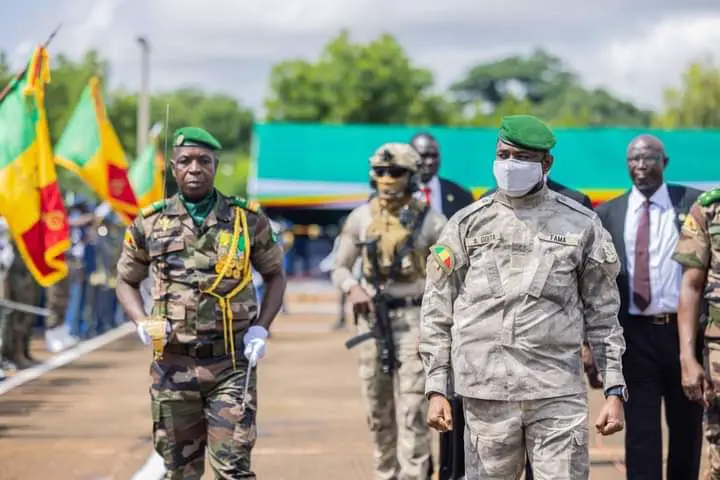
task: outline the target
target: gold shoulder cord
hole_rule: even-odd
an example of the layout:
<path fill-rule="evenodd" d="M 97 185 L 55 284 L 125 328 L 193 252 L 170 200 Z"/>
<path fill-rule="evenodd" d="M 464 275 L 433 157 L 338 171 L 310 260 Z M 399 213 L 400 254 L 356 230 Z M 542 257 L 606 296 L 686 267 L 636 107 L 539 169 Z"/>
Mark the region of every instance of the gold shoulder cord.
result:
<path fill-rule="evenodd" d="M 230 352 L 234 371 L 236 367 L 235 341 L 233 329 L 233 316 L 231 306 L 231 300 L 246 287 L 252 278 L 250 267 L 250 258 L 251 248 L 247 223 L 247 219 L 244 210 L 239 207 L 235 207 L 235 220 L 233 229 L 232 246 L 237 246 L 241 229 L 242 229 L 245 250 L 242 265 L 242 274 L 240 283 L 230 292 L 224 296 L 217 294 L 215 290 L 226 275 L 231 266 L 230 255 L 235 255 L 232 249 L 225 261 L 222 269 L 209 289 L 202 292 L 211 295 L 217 299 L 222 314 L 224 341 L 226 353 Z"/>

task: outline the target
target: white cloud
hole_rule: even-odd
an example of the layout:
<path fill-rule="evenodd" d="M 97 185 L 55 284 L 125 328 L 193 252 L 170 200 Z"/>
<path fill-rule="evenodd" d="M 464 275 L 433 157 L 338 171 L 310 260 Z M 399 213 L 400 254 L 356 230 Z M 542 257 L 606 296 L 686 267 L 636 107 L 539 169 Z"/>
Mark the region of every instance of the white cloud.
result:
<path fill-rule="evenodd" d="M 662 98 L 662 93 L 665 87 L 679 84 L 682 73 L 690 62 L 706 57 L 713 57 L 720 60 L 720 14 L 669 18 L 651 26 L 633 36 L 628 35 L 616 39 L 587 57 L 577 59 L 576 63 L 586 78 L 594 83 L 605 85 L 620 93 L 645 104 L 656 105 Z"/>
<path fill-rule="evenodd" d="M 574 2 L 569 0 L 484 0 L 267 0 L 261 1 L 210 0 L 57 0 L 43 18 L 65 18 L 64 28 L 53 45 L 55 50 L 78 56 L 88 48 L 97 48 L 112 61 L 112 84 L 134 88 L 138 86 L 140 54 L 134 38 L 145 34 L 151 43 L 151 82 L 154 89 L 173 88 L 187 83 L 232 94 L 251 106 L 259 107 L 266 92 L 270 68 L 276 62 L 293 57 L 316 58 L 325 42 L 342 28 L 350 28 L 354 40 L 367 41 L 386 31 L 396 36 L 416 63 L 432 69 L 442 87 L 458 79 L 472 64 L 541 46 L 560 56 L 591 85 L 605 85 L 627 97 L 650 105 L 659 104 L 663 85 L 676 83 L 687 61 L 707 51 L 720 54 L 720 4 L 715 0 L 634 0 L 631 8 L 626 0 Z"/>

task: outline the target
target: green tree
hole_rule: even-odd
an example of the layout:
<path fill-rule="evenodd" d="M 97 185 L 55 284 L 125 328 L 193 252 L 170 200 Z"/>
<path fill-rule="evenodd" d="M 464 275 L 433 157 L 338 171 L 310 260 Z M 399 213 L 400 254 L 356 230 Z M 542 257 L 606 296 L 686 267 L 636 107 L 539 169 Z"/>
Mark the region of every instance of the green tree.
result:
<path fill-rule="evenodd" d="M 500 114 L 510 111 L 536 114 L 550 123 L 559 126 L 621 125 L 633 126 L 650 124 L 651 113 L 641 109 L 631 103 L 618 98 L 603 89 L 586 89 L 577 76 L 568 69 L 561 59 L 542 50 L 538 50 L 526 56 L 517 55 L 472 67 L 463 79 L 452 85 L 451 91 L 459 103 L 466 108 L 470 104 L 472 113 L 470 122 L 475 124 L 484 122 L 480 117 L 485 113 L 488 122 L 494 122 Z"/>
<path fill-rule="evenodd" d="M 699 61 L 692 62 L 684 73 L 680 87 L 672 87 L 665 90 L 664 95 L 664 109 L 653 118 L 653 125 L 662 128 L 720 128 L 720 68 L 710 57 Z"/>
<path fill-rule="evenodd" d="M 421 124 L 432 123 L 446 123 L 453 114 L 454 109 L 450 103 L 431 91 L 434 83 L 430 70 L 413 66 L 404 50 L 392 36 L 386 34 L 366 44 L 352 43 L 348 31 L 344 30 L 325 45 L 318 61 L 292 60 L 281 62 L 273 67 L 270 78 L 270 94 L 265 103 L 268 119 L 272 121 L 320 122 L 329 123 L 368 123 L 372 124 L 401 123 Z"/>

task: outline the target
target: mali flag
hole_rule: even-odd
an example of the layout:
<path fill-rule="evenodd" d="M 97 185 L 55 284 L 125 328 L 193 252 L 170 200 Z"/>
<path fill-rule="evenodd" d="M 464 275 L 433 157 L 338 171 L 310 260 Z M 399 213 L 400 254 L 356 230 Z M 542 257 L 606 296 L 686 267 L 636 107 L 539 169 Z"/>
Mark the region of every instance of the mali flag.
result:
<path fill-rule="evenodd" d="M 55 162 L 76 174 L 93 189 L 102 200 L 108 203 L 126 224 L 130 224 L 139 211 L 136 198 L 128 178 L 128 166 L 123 148 L 109 119 L 100 93 L 98 77 L 93 77 L 84 91 L 55 150 Z"/>
<path fill-rule="evenodd" d="M 129 176 L 130 181 L 138 201 L 138 207 L 143 208 L 156 201 L 163 199 L 165 194 L 164 189 L 164 172 L 165 164 L 163 154 L 158 150 L 155 136 L 154 136 L 139 158 L 137 158 L 130 169 Z"/>
<path fill-rule="evenodd" d="M 63 255 L 71 246 L 67 216 L 57 181 L 44 103 L 45 84 L 50 81 L 50 70 L 47 50 L 41 47 L 36 49 L 24 74 L 19 79 L 13 80 L 7 95 L 0 104 L 0 215 L 4 216 L 18 251 L 35 279 L 42 287 L 47 287 L 64 278 L 69 271 Z"/>

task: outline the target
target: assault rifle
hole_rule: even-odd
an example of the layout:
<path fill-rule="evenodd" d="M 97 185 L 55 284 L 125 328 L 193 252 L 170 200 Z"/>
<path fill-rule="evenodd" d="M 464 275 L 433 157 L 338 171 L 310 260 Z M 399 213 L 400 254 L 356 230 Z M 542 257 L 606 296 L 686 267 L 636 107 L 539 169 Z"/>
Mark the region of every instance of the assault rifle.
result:
<path fill-rule="evenodd" d="M 372 305 L 375 321 L 371 326 L 370 331 L 354 337 L 345 342 L 347 350 L 369 339 L 376 339 L 380 356 L 382 373 L 392 374 L 400 364 L 396 357 L 390 315 L 389 303 L 393 298 L 384 292 L 388 285 L 397 277 L 402 259 L 415 249 L 414 244 L 420 232 L 425 217 L 430 209 L 426 206 L 414 219 L 411 209 L 407 206 L 400 213 L 400 223 L 406 228 L 410 229 L 410 234 L 406 241 L 396 253 L 390 266 L 387 282 L 383 285 L 379 263 L 378 238 L 356 243 L 356 245 L 366 249 L 370 261 L 371 273 L 368 279 L 375 292 L 372 298 Z"/>
<path fill-rule="evenodd" d="M 378 245 L 378 237 L 364 242 L 357 242 L 356 245 L 366 249 L 371 265 L 371 275 L 368 279 L 375 292 L 372 298 L 372 311 L 375 316 L 375 321 L 372 325 L 370 331 L 354 337 L 345 342 L 346 349 L 350 349 L 363 342 L 373 338 L 377 340 L 382 372 L 391 375 L 399 365 L 396 355 L 388 306 L 389 297 L 384 292 L 380 276 Z"/>

